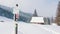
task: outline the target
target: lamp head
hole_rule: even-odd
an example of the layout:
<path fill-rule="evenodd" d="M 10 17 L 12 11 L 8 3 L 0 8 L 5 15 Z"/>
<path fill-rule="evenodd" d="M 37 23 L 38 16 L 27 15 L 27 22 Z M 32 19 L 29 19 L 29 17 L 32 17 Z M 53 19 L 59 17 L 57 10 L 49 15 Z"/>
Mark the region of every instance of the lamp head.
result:
<path fill-rule="evenodd" d="M 18 7 L 18 4 L 15 5 Z"/>

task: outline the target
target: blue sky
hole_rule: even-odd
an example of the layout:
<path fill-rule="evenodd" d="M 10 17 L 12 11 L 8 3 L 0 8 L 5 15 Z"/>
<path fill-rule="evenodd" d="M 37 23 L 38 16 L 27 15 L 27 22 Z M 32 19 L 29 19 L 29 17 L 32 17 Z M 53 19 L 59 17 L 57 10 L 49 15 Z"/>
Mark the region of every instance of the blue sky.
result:
<path fill-rule="evenodd" d="M 51 16 L 55 17 L 56 15 L 57 7 L 59 0 L 16 0 L 18 1 L 14 0 L 0 0 L 0 4 L 2 4 L 9 7 L 14 7 L 15 4 L 18 3 L 20 8 L 20 10 L 24 11 L 22 12 L 34 13 L 34 9 L 36 9 L 39 16 L 49 17 L 53 17 Z"/>

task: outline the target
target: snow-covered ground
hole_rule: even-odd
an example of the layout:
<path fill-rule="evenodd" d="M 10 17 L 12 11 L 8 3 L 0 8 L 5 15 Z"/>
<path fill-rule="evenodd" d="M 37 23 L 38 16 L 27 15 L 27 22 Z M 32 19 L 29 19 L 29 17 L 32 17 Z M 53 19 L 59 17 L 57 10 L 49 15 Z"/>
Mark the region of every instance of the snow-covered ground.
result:
<path fill-rule="evenodd" d="M 44 25 L 32 24 L 23 23 L 19 23 L 19 26 L 18 31 L 23 33 L 24 34 L 60 34 L 60 27 L 59 26 L 51 25 Z"/>
<path fill-rule="evenodd" d="M 46 25 L 34 24 L 26 23 L 22 22 L 18 22 L 18 34 L 60 34 L 60 26 L 52 25 Z M 0 34 L 15 34 L 15 25 L 13 20 L 3 17 L 0 17 Z"/>
<path fill-rule="evenodd" d="M 3 17 L 0 16 L 0 34 L 14 34 L 14 27 L 13 20 Z"/>

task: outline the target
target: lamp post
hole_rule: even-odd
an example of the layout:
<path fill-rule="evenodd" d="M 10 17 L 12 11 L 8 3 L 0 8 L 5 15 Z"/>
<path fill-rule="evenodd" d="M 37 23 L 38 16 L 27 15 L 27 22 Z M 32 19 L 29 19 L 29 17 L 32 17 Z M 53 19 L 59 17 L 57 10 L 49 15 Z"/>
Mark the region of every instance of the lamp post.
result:
<path fill-rule="evenodd" d="M 17 3 L 13 10 L 14 17 L 14 21 L 16 22 L 14 22 L 15 26 L 15 34 L 18 34 L 18 24 L 17 20 L 19 19 L 19 8 Z"/>

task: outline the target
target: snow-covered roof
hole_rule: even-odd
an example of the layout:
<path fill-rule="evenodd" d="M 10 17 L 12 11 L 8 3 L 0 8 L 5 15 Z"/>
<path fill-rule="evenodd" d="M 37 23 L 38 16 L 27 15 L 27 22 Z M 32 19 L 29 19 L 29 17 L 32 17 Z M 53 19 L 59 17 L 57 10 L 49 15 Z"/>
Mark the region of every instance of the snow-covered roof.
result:
<path fill-rule="evenodd" d="M 40 23 L 44 23 L 44 17 L 32 17 L 31 21 L 29 22 Z"/>

